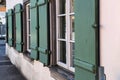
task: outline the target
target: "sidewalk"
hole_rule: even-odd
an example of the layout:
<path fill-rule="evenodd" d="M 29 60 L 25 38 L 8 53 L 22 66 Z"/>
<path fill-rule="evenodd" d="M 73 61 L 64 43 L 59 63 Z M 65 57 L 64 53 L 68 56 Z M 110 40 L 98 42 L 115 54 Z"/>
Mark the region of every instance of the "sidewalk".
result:
<path fill-rule="evenodd" d="M 2 45 L 0 43 L 0 80 L 27 80 L 25 78 L 13 64 L 12 66 L 12 64 L 8 58 L 7 57 L 6 55 L 5 57 L 5 44 L 4 46 L 2 42 Z M 0 41 L 1 42 L 3 41 Z"/>

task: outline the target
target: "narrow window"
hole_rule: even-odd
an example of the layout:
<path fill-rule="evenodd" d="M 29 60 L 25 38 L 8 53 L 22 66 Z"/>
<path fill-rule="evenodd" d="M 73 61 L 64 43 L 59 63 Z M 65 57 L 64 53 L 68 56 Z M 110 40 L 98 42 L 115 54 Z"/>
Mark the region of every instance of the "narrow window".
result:
<path fill-rule="evenodd" d="M 27 51 L 30 52 L 30 4 L 27 4 L 26 7 L 26 16 L 27 28 Z"/>
<path fill-rule="evenodd" d="M 74 59 L 75 41 L 75 36 L 74 21 L 75 17 L 74 16 L 74 0 L 57 0 L 56 3 L 56 20 L 57 26 L 56 24 L 57 28 L 57 36 L 56 34 L 57 38 L 57 63 L 58 65 L 67 69 L 73 72 L 74 72 L 74 63 L 73 59 Z"/>

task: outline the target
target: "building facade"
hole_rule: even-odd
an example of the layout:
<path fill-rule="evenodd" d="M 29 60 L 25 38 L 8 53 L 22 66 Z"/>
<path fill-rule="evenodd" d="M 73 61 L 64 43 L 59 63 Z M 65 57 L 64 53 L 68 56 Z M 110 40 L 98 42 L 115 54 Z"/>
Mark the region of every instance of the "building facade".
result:
<path fill-rule="evenodd" d="M 6 53 L 10 59 L 13 64 L 18 68 L 28 80 L 120 80 L 120 72 L 119 67 L 120 67 L 119 63 L 116 63 L 119 58 L 119 43 L 118 45 L 119 39 L 119 16 L 118 18 L 119 12 L 119 0 L 112 1 L 114 0 L 107 1 L 101 0 L 102 1 L 96 0 L 40 0 L 7 0 L 6 4 L 7 10 L 6 14 L 7 28 L 7 34 Z M 117 21 L 113 20 L 117 19 Z M 111 69 L 114 68 L 114 72 L 113 69 Z"/>

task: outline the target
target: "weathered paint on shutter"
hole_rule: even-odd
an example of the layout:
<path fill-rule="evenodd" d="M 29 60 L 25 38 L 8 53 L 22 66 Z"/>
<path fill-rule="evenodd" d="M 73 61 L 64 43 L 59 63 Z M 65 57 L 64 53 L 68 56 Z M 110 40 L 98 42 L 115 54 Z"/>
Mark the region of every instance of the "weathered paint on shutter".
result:
<path fill-rule="evenodd" d="M 95 0 L 75 0 L 75 61 L 74 59 L 75 63 L 75 80 L 98 80 L 97 75 L 97 67 L 98 69 L 97 62 L 97 56 L 98 54 L 96 52 L 95 47 L 96 49 L 95 42 L 96 44 L 95 30 L 92 26 L 95 22 Z"/>
<path fill-rule="evenodd" d="M 23 30 L 21 29 L 23 29 L 22 22 L 22 8 L 21 4 L 17 4 L 16 6 L 15 4 L 15 20 L 16 24 L 15 22 L 16 32 L 16 49 L 18 52 L 22 52 L 23 40 L 23 39 L 22 36 L 23 38 L 22 32 L 23 34 Z"/>
<path fill-rule="evenodd" d="M 12 36 L 13 28 L 13 11 L 14 10 L 10 9 L 8 11 L 8 42 L 9 46 L 13 46 L 13 34 Z"/>
<path fill-rule="evenodd" d="M 45 64 L 43 65 L 49 65 L 49 57 L 50 53 L 49 48 L 49 22 L 48 24 L 49 19 L 48 14 L 49 14 L 48 9 L 48 1 L 46 0 L 38 0 L 39 15 L 39 27 L 40 25 L 39 32 L 39 60 L 43 63 Z"/>
<path fill-rule="evenodd" d="M 37 10 L 38 12 L 37 8 L 36 4 L 37 6 L 37 0 L 30 0 L 31 5 L 30 6 L 30 19 L 31 17 L 30 26 L 30 36 L 31 34 L 30 39 L 30 46 L 31 52 L 30 56 L 35 59 L 38 59 L 38 43 L 39 45 L 38 40 L 38 26 L 39 28 L 38 23 L 38 17 Z"/>
<path fill-rule="evenodd" d="M 8 43 L 8 12 L 6 12 L 6 43 Z"/>

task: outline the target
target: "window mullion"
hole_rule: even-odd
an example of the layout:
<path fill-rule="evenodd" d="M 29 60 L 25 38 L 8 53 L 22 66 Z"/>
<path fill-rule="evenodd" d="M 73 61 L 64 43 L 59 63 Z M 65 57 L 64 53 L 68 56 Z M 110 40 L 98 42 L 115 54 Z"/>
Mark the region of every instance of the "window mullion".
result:
<path fill-rule="evenodd" d="M 60 56 L 59 52 L 59 48 L 58 44 L 59 45 L 58 41 L 58 37 L 59 29 L 58 31 L 59 21 L 58 17 L 59 7 L 59 3 L 58 2 L 60 1 L 56 1 L 56 39 L 57 37 L 56 42 L 57 44 L 56 43 L 57 49 L 57 57 L 56 55 L 57 59 L 57 65 L 59 61 L 59 56 Z"/>
<path fill-rule="evenodd" d="M 70 40 L 70 35 L 69 37 L 70 33 L 70 15 L 69 17 L 70 11 L 70 5 L 69 7 L 70 3 L 70 0 L 67 0 L 66 3 L 66 8 L 67 6 L 66 11 L 66 34 L 67 32 L 66 41 L 66 50 L 67 48 L 66 52 L 67 66 L 69 70 L 70 62 L 70 42 L 69 44 Z"/>

